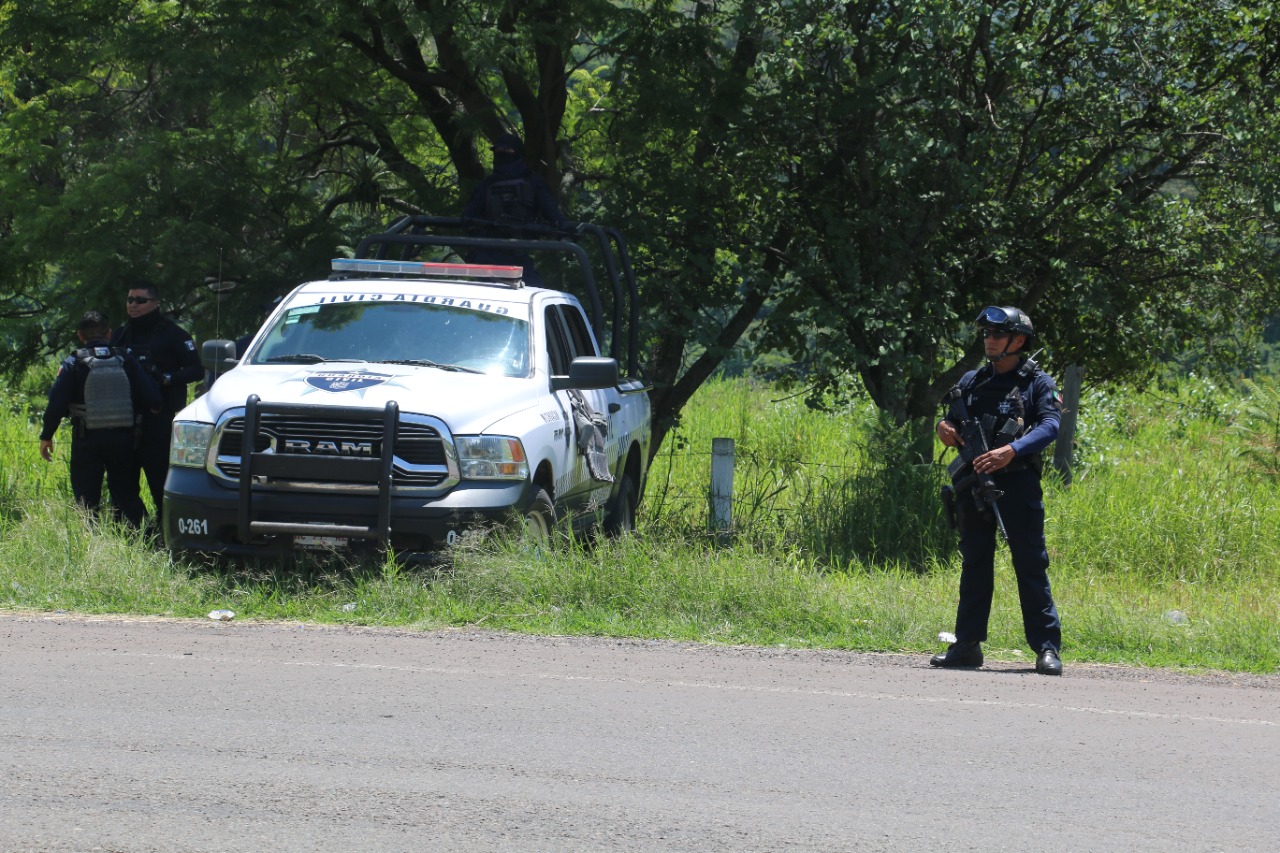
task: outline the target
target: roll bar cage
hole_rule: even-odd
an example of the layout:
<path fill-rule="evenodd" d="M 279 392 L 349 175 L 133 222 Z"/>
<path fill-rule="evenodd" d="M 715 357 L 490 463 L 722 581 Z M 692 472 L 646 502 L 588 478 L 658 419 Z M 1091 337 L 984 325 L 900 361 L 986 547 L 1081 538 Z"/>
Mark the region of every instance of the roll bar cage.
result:
<path fill-rule="evenodd" d="M 603 303 L 590 258 L 580 240 L 591 240 L 603 259 L 605 276 L 613 297 L 609 355 L 626 367 L 627 376 L 638 377 L 641 373 L 638 356 L 639 344 L 638 290 L 625 238 L 618 229 L 587 223 L 571 223 L 568 231 L 536 223 L 514 226 L 483 219 L 410 215 L 392 223 L 385 232 L 365 237 L 356 248 L 355 259 L 392 259 L 409 260 L 427 246 L 466 249 L 484 248 L 517 253 L 532 252 L 569 254 L 578 263 L 586 290 L 593 327 L 599 340 L 604 340 Z M 484 231 L 520 234 L 512 237 L 475 236 Z M 625 359 L 621 352 L 624 340 L 626 347 Z"/>

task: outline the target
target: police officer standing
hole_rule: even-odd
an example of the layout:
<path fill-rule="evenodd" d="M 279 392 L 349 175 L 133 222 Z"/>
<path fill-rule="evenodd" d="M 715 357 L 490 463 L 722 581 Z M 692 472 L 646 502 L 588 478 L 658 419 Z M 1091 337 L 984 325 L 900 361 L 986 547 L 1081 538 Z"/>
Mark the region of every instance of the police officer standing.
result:
<path fill-rule="evenodd" d="M 972 460 L 973 474 L 991 479 L 1001 494 L 996 503 L 1004 524 L 1017 581 L 1026 640 L 1036 654 L 1036 672 L 1048 675 L 1061 675 L 1061 628 L 1047 573 L 1049 562 L 1044 531 L 1044 508 L 1041 488 L 1042 452 L 1057 437 L 1062 403 L 1055 382 L 1025 354 L 1035 334 L 1029 316 L 1015 307 L 984 308 L 976 320 L 989 364 L 965 374 L 947 397 L 955 403 L 936 427 L 938 437 L 948 448 L 963 445 L 961 412 L 982 425 L 989 450 Z M 994 589 L 994 559 L 998 526 L 996 517 L 967 491 L 978 487 L 972 477 L 966 491 L 955 496 L 962 565 L 955 632 L 956 642 L 929 662 L 938 667 L 975 667 L 983 665 L 981 642 L 985 642 Z"/>
<path fill-rule="evenodd" d="M 159 388 L 142 370 L 136 360 L 109 346 L 110 327 L 105 317 L 97 311 L 84 313 L 76 331 L 83 347 L 64 360 L 49 393 L 40 440 L 40 455 L 51 462 L 54 448 L 53 437 L 61 421 L 70 415 L 73 423 L 70 462 L 70 477 L 73 494 L 80 504 L 96 514 L 100 505 L 104 473 L 115 514 L 134 528 L 140 527 L 145 514 L 136 465 L 132 462 L 136 436 L 135 427 L 141 414 L 159 410 L 163 402 Z"/>
<path fill-rule="evenodd" d="M 172 422 L 176 413 L 186 405 L 188 383 L 201 381 L 203 370 L 192 336 L 160 311 L 158 289 L 152 282 L 141 281 L 130 285 L 127 297 L 128 320 L 113 336 L 114 345 L 136 358 L 144 370 L 162 388 L 163 404 L 158 412 L 143 414 L 135 462 L 135 478 L 139 469 L 145 474 L 158 519 L 162 512 L 164 483 L 167 475 Z"/>

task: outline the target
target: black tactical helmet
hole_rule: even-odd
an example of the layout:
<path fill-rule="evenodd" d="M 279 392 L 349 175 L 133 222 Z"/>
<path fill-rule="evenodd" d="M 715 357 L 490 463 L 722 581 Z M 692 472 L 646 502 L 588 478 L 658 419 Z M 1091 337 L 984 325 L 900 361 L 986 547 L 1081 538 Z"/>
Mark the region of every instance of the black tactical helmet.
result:
<path fill-rule="evenodd" d="M 511 133 L 504 133 L 493 142 L 492 147 L 496 149 L 504 149 L 509 150 L 515 153 L 523 153 L 523 141 L 517 134 Z"/>
<path fill-rule="evenodd" d="M 492 145 L 493 156 L 495 164 L 502 164 L 514 162 L 523 159 L 524 153 L 524 143 L 518 135 L 511 133 L 505 133 L 497 138 Z"/>
<path fill-rule="evenodd" d="M 980 328 L 992 328 L 1026 336 L 1029 345 L 1035 334 L 1032 323 L 1028 315 L 1016 307 L 1004 307 L 988 306 L 982 310 L 975 321 L 976 325 Z"/>

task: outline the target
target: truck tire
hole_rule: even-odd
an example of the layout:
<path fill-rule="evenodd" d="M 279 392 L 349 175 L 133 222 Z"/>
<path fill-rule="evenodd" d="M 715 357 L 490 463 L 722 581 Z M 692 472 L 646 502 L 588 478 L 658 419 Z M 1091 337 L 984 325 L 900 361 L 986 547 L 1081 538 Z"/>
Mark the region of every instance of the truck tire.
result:
<path fill-rule="evenodd" d="M 624 474 L 620 482 L 617 496 L 612 507 L 605 520 L 605 533 L 610 537 L 620 537 L 629 535 L 634 532 L 636 510 L 638 501 L 637 488 L 630 474 Z"/>
<path fill-rule="evenodd" d="M 554 505 L 546 490 L 540 488 L 536 493 L 532 503 L 525 513 L 523 534 L 525 539 L 532 544 L 543 545 L 549 545 L 556 515 Z"/>

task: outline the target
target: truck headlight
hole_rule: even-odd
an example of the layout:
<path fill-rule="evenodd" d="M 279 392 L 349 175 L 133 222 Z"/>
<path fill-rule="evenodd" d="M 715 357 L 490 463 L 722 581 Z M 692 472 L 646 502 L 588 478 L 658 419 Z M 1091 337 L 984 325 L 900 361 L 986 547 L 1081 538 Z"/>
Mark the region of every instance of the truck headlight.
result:
<path fill-rule="evenodd" d="M 198 422 L 175 421 L 172 426 L 169 465 L 200 468 L 205 466 L 209 448 L 213 433 L 213 424 Z"/>
<path fill-rule="evenodd" d="M 496 436 L 456 436 L 455 440 L 461 477 L 465 479 L 496 480 L 525 480 L 529 477 L 528 463 L 521 443 L 517 438 Z"/>

